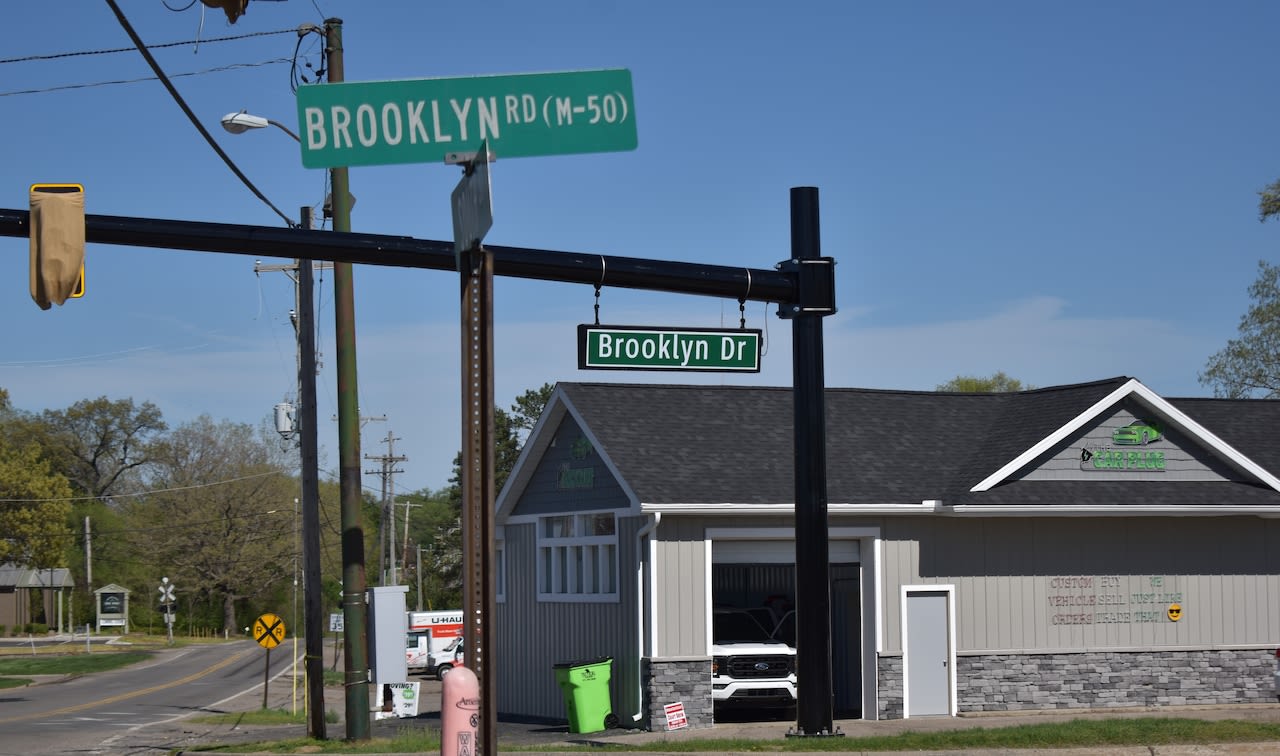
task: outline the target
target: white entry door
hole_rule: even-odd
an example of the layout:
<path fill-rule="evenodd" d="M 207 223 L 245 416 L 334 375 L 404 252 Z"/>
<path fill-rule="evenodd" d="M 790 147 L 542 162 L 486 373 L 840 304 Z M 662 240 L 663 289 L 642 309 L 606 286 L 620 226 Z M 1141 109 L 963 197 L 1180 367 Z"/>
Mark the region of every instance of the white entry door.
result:
<path fill-rule="evenodd" d="M 943 716 L 952 714 L 951 691 L 950 592 L 945 590 L 907 590 L 905 594 L 904 695 L 904 716 Z"/>

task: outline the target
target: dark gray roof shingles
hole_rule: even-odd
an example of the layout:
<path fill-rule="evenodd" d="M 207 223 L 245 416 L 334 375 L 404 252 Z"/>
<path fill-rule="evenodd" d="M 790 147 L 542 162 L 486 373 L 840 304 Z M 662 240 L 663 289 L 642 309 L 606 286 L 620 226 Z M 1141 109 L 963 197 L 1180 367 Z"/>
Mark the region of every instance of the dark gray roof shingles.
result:
<path fill-rule="evenodd" d="M 1101 381 L 1013 393 L 977 394 L 830 388 L 826 391 L 827 487 L 829 503 L 912 504 L 939 498 L 946 504 L 1181 503 L 1207 506 L 1217 503 L 1280 504 L 1280 494 L 1260 487 L 1229 483 L 1140 483 L 1088 481 L 1011 482 L 974 495 L 968 489 L 1129 381 L 1119 377 Z M 562 383 L 563 390 L 639 498 L 646 503 L 790 504 L 794 498 L 791 388 L 589 383 Z M 1173 404 L 1264 467 L 1280 468 L 1280 451 L 1264 432 L 1280 421 L 1280 401 L 1239 403 L 1174 399 Z"/>

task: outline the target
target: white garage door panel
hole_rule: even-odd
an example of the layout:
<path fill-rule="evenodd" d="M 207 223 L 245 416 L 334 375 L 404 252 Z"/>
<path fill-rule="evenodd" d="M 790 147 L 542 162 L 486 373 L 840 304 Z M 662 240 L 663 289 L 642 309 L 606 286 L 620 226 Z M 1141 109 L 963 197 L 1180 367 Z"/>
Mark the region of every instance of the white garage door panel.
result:
<path fill-rule="evenodd" d="M 774 538 L 773 540 L 716 540 L 712 542 L 712 562 L 722 564 L 730 563 L 739 564 L 763 563 L 776 564 L 791 564 L 795 562 L 795 541 Z M 829 541 L 829 555 L 831 563 L 860 563 L 860 542 L 855 539 L 834 539 Z"/>

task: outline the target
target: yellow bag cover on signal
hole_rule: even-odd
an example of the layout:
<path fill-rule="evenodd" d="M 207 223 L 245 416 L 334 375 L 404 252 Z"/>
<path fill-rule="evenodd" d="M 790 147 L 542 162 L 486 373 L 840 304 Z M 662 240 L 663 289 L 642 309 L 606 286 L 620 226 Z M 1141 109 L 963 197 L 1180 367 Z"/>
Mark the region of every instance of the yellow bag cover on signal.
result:
<path fill-rule="evenodd" d="M 62 305 L 77 288 L 85 254 L 85 220 L 83 188 L 76 185 L 33 185 L 30 192 L 30 294 L 40 309 L 48 309 L 54 304 Z"/>

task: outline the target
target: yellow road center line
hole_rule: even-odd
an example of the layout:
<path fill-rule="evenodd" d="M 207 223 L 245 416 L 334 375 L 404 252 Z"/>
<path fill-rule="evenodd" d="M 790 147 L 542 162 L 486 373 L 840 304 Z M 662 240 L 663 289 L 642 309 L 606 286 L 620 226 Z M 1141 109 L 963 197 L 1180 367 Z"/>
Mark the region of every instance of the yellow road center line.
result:
<path fill-rule="evenodd" d="M 85 710 L 122 701 L 191 682 L 226 666 L 254 651 L 245 649 L 211 666 L 180 679 L 139 690 L 127 692 L 107 698 L 67 707 L 8 718 L 0 719 L 0 724 L 9 723 L 33 719 L 53 717 Z"/>

